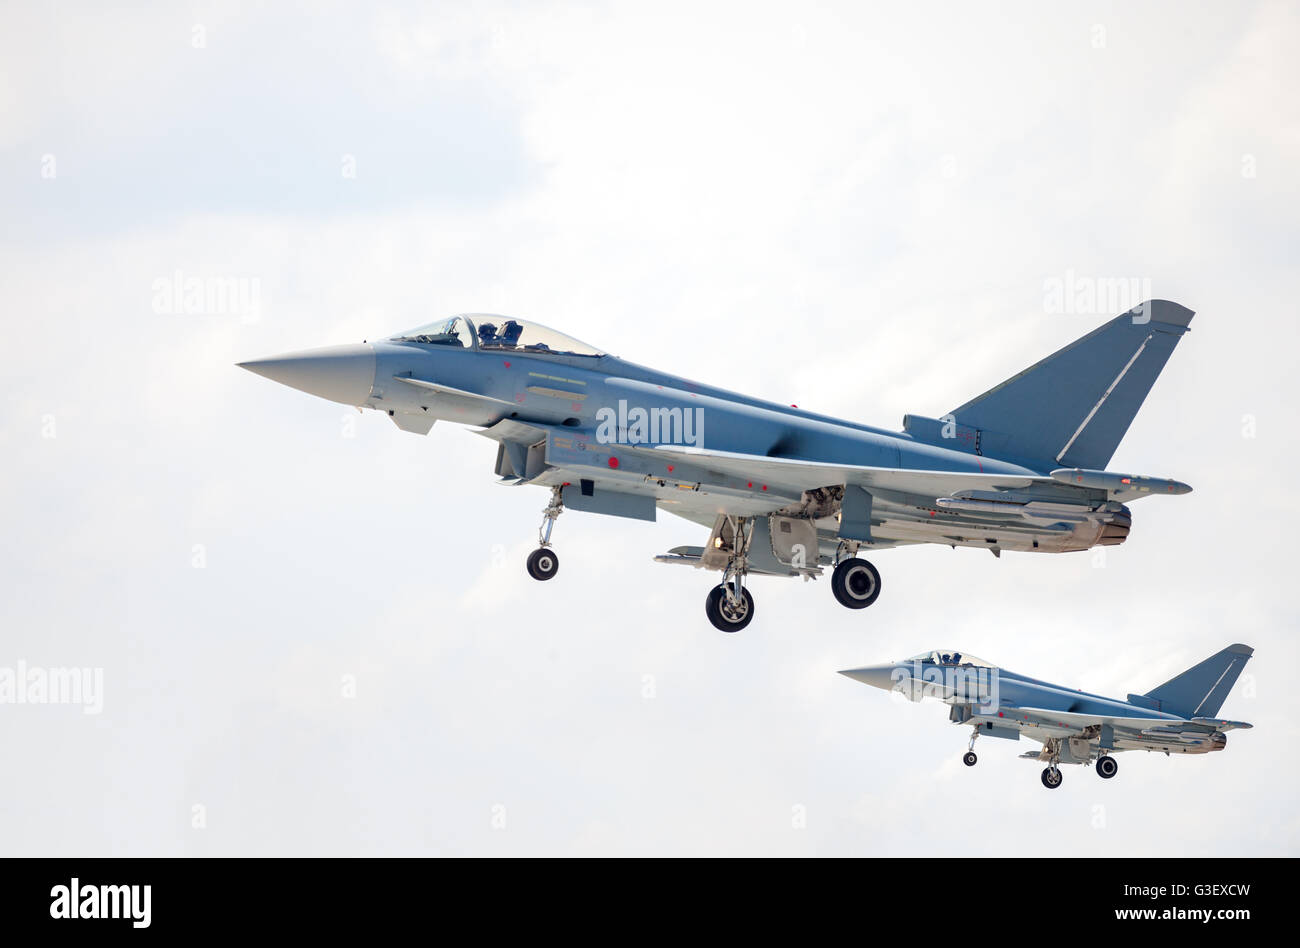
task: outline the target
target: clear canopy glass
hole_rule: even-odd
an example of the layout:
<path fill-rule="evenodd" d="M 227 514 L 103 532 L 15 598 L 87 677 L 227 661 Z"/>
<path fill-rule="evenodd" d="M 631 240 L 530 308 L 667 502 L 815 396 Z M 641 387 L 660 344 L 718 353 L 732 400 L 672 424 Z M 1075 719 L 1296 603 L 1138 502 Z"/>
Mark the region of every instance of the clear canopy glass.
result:
<path fill-rule="evenodd" d="M 532 353 L 589 356 L 601 356 L 605 353 L 574 338 L 529 321 L 487 314 L 458 315 L 392 337 L 396 341 L 406 341 L 429 345 L 442 345 L 485 350 L 500 350 Z"/>
<path fill-rule="evenodd" d="M 955 650 L 933 650 L 928 652 L 918 654 L 905 660 L 907 662 L 927 662 L 940 665 L 955 666 L 993 667 L 990 663 L 972 655 Z"/>
<path fill-rule="evenodd" d="M 467 348 L 474 348 L 474 328 L 465 317 L 457 316 L 420 327 L 405 333 L 392 337 L 396 341 L 406 341 L 429 345 L 437 345 Z"/>

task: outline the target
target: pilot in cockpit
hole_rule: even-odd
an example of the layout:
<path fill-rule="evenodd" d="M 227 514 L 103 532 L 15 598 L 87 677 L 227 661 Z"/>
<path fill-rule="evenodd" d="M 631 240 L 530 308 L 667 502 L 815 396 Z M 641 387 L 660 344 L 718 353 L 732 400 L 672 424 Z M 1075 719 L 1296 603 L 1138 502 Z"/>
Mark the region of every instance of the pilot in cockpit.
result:
<path fill-rule="evenodd" d="M 501 341 L 505 346 L 513 348 L 517 345 L 524 328 L 517 320 L 507 320 L 502 327 L 501 336 Z"/>

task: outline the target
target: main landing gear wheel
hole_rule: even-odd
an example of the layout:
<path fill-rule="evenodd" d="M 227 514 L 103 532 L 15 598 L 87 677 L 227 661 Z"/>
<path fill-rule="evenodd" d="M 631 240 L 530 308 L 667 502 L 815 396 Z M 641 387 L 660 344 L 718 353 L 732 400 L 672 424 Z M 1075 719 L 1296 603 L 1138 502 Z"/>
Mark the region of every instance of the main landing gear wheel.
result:
<path fill-rule="evenodd" d="M 527 562 L 527 571 L 532 578 L 541 581 L 545 581 L 554 577 L 558 571 L 559 561 L 557 554 L 551 548 L 540 548 L 529 555 Z"/>
<path fill-rule="evenodd" d="M 1117 762 L 1113 757 L 1107 756 L 1102 756 L 1097 759 L 1096 766 L 1096 770 L 1099 776 L 1105 779 L 1109 779 L 1115 776 L 1118 770 L 1118 766 Z"/>
<path fill-rule="evenodd" d="M 1058 768 L 1053 766 L 1049 766 L 1042 771 L 1041 779 L 1044 786 L 1049 789 L 1055 789 L 1059 787 L 1063 781 L 1063 776 Z"/>
<path fill-rule="evenodd" d="M 976 754 L 972 751 L 968 751 L 962 758 L 963 762 L 966 766 L 974 766 L 977 762 L 978 759 Z"/>
<path fill-rule="evenodd" d="M 706 599 L 706 613 L 710 621 L 715 627 L 724 632 L 733 633 L 745 628 L 751 622 L 754 612 L 754 600 L 748 589 L 741 589 L 741 600 L 735 601 L 729 596 L 726 584 L 721 584 L 710 591 Z"/>
<path fill-rule="evenodd" d="M 842 561 L 836 566 L 832 575 L 831 586 L 835 598 L 844 606 L 854 609 L 863 609 L 873 604 L 879 596 L 881 588 L 880 574 L 868 560 L 852 557 Z"/>

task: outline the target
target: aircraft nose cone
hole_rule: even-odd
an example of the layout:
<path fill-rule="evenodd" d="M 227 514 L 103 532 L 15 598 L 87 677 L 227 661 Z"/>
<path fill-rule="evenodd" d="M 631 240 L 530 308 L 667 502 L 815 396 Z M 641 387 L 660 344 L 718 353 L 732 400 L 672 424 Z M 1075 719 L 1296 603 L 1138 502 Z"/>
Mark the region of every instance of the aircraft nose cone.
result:
<path fill-rule="evenodd" d="M 346 345 L 309 350 L 237 363 L 239 367 L 285 385 L 316 396 L 351 406 L 361 406 L 370 396 L 375 374 L 375 354 L 372 345 Z"/>
<path fill-rule="evenodd" d="M 885 690 L 893 690 L 898 680 L 894 665 L 882 665 L 849 670 L 843 670 L 838 673 L 857 681 Z"/>

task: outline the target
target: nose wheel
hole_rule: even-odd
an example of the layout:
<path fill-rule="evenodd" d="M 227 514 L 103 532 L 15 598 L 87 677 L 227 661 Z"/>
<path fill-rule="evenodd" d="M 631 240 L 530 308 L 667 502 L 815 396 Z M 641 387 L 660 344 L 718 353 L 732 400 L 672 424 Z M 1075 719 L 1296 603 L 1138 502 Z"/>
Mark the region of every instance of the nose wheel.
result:
<path fill-rule="evenodd" d="M 558 571 L 559 562 L 558 555 L 552 550 L 548 548 L 542 548 L 535 550 L 527 559 L 527 571 L 532 578 L 541 581 L 545 581 L 554 577 Z"/>
<path fill-rule="evenodd" d="M 964 764 L 967 766 L 975 766 L 978 760 L 977 756 L 973 751 L 969 751 L 964 754 L 962 759 Z"/>
<path fill-rule="evenodd" d="M 1053 765 L 1046 768 L 1042 771 L 1041 780 L 1044 786 L 1049 789 L 1055 789 L 1059 787 L 1063 781 L 1063 776 L 1057 766 Z"/>
<path fill-rule="evenodd" d="M 558 571 L 559 563 L 558 555 L 551 549 L 550 538 L 555 521 L 563 511 L 562 488 L 557 486 L 552 489 L 552 498 L 548 506 L 543 512 L 543 520 L 539 530 L 539 548 L 529 555 L 527 562 L 527 571 L 534 580 L 545 581 L 554 577 Z"/>

